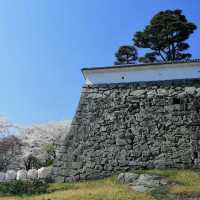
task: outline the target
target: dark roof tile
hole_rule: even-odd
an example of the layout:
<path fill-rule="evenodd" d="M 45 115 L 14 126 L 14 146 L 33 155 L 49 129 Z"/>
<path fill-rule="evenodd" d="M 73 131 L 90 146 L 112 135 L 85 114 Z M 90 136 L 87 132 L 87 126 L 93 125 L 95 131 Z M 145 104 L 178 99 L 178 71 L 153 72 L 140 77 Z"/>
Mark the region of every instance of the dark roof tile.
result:
<path fill-rule="evenodd" d="M 149 63 L 145 63 L 129 64 L 121 65 L 117 65 L 102 67 L 98 67 L 86 68 L 82 68 L 81 71 L 93 70 L 106 69 L 124 68 L 131 67 L 149 66 L 156 65 L 174 64 L 181 63 L 179 64 L 184 63 L 192 63 L 199 62 L 200 64 L 200 59 L 189 59 L 191 60 L 179 61 L 173 61 L 161 62 Z"/>

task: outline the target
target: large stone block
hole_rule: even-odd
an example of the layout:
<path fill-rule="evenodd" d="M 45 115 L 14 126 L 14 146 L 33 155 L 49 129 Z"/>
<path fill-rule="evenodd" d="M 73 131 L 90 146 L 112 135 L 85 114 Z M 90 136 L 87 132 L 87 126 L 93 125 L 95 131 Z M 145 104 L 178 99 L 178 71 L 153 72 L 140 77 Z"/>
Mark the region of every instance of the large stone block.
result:
<path fill-rule="evenodd" d="M 133 96 L 139 97 L 145 94 L 146 92 L 147 91 L 140 89 L 142 90 L 134 90 L 130 92 L 130 95 Z"/>
<path fill-rule="evenodd" d="M 193 95 L 196 91 L 196 87 L 185 87 L 185 91 L 188 95 L 189 94 Z"/>
<path fill-rule="evenodd" d="M 72 162 L 72 169 L 78 169 L 82 168 L 83 165 L 82 162 Z"/>
<path fill-rule="evenodd" d="M 50 167 L 43 167 L 39 169 L 38 170 L 38 178 L 41 179 L 45 179 L 50 177 L 51 175 L 52 168 Z"/>
<path fill-rule="evenodd" d="M 122 146 L 128 145 L 127 144 L 127 143 L 126 139 L 123 139 L 117 138 L 116 143 L 117 145 Z"/>
<path fill-rule="evenodd" d="M 6 177 L 4 172 L 0 172 L 0 182 L 4 182 L 5 181 L 5 177 Z"/>
<path fill-rule="evenodd" d="M 161 185 L 160 184 L 160 178 L 161 180 L 160 176 L 152 175 L 145 174 L 141 174 L 138 179 L 137 181 L 137 185 L 140 185 L 153 186 L 153 187 Z"/>
<path fill-rule="evenodd" d="M 7 180 L 5 181 L 9 181 L 16 180 L 17 175 L 16 171 L 12 170 L 8 170 L 6 173 L 5 179 Z"/>
<path fill-rule="evenodd" d="M 139 176 L 138 174 L 134 173 L 120 173 L 117 178 L 119 182 L 124 183 L 132 183 L 136 182 Z"/>
<path fill-rule="evenodd" d="M 38 170 L 34 169 L 30 169 L 29 171 L 28 169 L 27 178 L 29 179 L 33 179 L 31 180 L 36 179 L 38 178 Z"/>
<path fill-rule="evenodd" d="M 19 170 L 18 172 L 17 170 L 17 175 L 16 179 L 19 180 L 27 180 L 27 171 L 25 170 Z"/>

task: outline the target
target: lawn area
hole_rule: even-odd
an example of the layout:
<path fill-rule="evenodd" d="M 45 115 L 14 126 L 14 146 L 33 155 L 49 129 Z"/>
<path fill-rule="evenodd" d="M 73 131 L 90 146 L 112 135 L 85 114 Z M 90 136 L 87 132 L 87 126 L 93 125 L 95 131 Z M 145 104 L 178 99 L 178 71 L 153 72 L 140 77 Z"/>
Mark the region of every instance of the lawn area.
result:
<path fill-rule="evenodd" d="M 149 194 L 134 192 L 126 185 L 119 184 L 114 177 L 101 180 L 81 182 L 75 183 L 55 183 L 49 185 L 49 193 L 47 194 L 32 196 L 14 197 L 0 197 L 0 200 L 46 200 L 154 200 L 158 199 L 167 200 L 171 200 L 175 199 L 176 195 L 191 196 L 200 196 L 200 171 L 188 170 L 146 170 L 137 172 L 142 173 L 157 174 L 166 177 L 170 180 L 177 183 L 177 185 L 173 185 L 165 191 L 162 191 L 159 195 L 159 192 L 155 194 Z"/>
<path fill-rule="evenodd" d="M 73 183 L 69 184 L 70 183 L 56 184 L 51 184 L 49 188 L 50 191 L 55 191 L 51 193 L 35 196 L 29 196 L 31 197 L 26 196 L 22 197 L 0 197 L 0 200 L 23 200 L 21 199 L 28 200 L 138 200 L 136 199 L 145 200 L 154 200 L 154 198 L 147 194 L 137 193 L 132 191 L 125 185 L 118 184 L 115 180 L 115 178 L 110 178 L 101 180 L 94 181 L 90 181 L 77 183 Z"/>
<path fill-rule="evenodd" d="M 170 188 L 169 191 L 170 193 L 178 195 L 197 196 L 199 196 L 200 198 L 200 171 L 198 170 L 149 170 L 145 172 L 152 174 L 156 174 L 167 177 L 168 178 L 171 180 L 176 182 L 179 183 L 179 184 Z"/>

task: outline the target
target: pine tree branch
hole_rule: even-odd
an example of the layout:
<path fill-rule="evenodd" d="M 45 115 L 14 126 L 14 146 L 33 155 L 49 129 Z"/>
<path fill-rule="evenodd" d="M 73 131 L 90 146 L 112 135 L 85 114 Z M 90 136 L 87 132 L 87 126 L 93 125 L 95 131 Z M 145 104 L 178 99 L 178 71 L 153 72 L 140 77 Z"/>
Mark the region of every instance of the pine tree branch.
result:
<path fill-rule="evenodd" d="M 162 54 L 161 51 L 163 51 L 165 53 L 163 50 L 159 50 L 158 52 L 160 56 L 163 60 L 163 61 L 167 61 L 166 60 Z"/>

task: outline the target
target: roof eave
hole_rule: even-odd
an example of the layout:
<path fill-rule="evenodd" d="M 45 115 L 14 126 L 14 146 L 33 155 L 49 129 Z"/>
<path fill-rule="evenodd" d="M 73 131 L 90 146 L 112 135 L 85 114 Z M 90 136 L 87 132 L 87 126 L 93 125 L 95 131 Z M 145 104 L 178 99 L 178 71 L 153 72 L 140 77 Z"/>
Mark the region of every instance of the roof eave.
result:
<path fill-rule="evenodd" d="M 117 69 L 131 67 L 137 67 L 148 66 L 159 65 L 174 64 L 192 63 L 200 63 L 200 59 L 191 59 L 193 60 L 179 61 L 175 61 L 163 62 L 149 63 L 133 64 L 117 65 L 110 66 L 100 67 L 84 68 L 81 69 L 82 73 L 85 74 L 82 72 L 87 71 L 97 70 L 110 69 Z"/>

